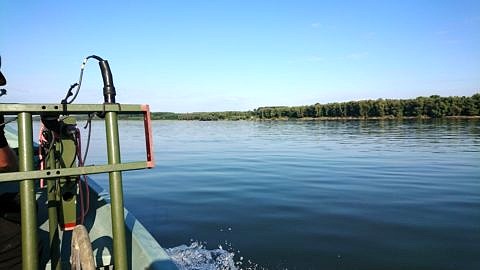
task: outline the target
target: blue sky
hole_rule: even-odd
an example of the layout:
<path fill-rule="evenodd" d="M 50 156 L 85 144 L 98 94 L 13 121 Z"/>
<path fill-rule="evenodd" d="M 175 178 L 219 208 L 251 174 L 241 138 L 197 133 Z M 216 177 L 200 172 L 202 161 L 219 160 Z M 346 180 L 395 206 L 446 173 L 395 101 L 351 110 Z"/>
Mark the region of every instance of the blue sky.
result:
<path fill-rule="evenodd" d="M 87 55 L 96 54 L 108 60 L 112 69 L 119 103 L 149 103 L 154 111 L 192 112 L 197 111 L 248 110 L 261 106 L 276 105 L 300 105 L 364 99 L 391 98 L 409 98 L 435 94 L 469 96 L 480 91 L 480 1 L 286 1 L 3 1 L 0 5 L 0 53 L 2 57 L 2 70 L 8 81 L 8 95 L 1 102 L 40 102 L 57 103 L 63 98 L 68 87 L 78 79 L 81 62 Z M 88 62 L 84 76 L 84 83 L 77 102 L 88 103 L 102 102 L 101 77 L 96 63 Z"/>

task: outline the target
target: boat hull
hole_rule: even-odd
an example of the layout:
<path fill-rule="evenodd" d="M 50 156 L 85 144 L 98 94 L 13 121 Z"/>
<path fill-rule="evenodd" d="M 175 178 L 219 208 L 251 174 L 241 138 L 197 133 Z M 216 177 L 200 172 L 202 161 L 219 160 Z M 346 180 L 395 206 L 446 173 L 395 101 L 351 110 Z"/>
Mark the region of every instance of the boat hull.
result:
<path fill-rule="evenodd" d="M 84 224 L 88 232 L 92 246 L 93 254 L 97 268 L 103 267 L 108 268 L 113 265 L 113 244 L 111 211 L 111 207 L 108 193 L 89 177 L 90 199 L 90 209 L 85 217 Z M 142 224 L 138 221 L 134 215 L 125 209 L 125 217 L 127 248 L 127 260 L 129 264 L 129 269 L 157 269 L 172 270 L 177 268 L 165 251 Z M 39 236 L 42 247 L 43 246 L 42 250 L 48 250 L 49 233 L 46 194 L 45 190 L 40 190 L 37 192 L 38 212 Z M 70 267 L 70 253 L 71 232 L 64 232 L 60 231 L 61 263 L 63 269 Z M 48 257 L 48 252 L 42 252 L 42 263 L 46 269 L 51 269 L 51 263 Z"/>

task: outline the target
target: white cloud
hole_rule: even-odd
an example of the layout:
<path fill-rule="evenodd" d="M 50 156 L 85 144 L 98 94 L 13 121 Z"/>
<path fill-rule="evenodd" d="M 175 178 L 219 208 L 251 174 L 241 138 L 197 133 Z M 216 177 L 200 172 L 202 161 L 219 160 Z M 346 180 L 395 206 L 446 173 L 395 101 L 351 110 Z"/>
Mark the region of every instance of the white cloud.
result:
<path fill-rule="evenodd" d="M 316 28 L 318 28 L 322 25 L 320 23 L 316 22 L 315 22 L 311 24 L 311 27 Z"/>

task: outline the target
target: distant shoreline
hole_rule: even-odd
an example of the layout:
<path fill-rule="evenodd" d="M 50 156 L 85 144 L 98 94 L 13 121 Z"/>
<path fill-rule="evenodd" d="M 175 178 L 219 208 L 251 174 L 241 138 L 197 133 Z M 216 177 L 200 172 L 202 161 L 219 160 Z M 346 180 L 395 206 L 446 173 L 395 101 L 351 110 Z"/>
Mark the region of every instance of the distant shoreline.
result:
<path fill-rule="evenodd" d="M 446 116 L 441 118 L 427 117 L 429 116 L 414 117 L 410 116 L 400 117 L 386 116 L 388 117 L 322 117 L 316 118 L 312 117 L 294 118 L 281 118 L 259 119 L 253 119 L 253 121 L 340 121 L 351 120 L 355 121 L 370 120 L 421 120 L 444 119 L 480 119 L 480 116 Z"/>
<path fill-rule="evenodd" d="M 480 93 L 476 93 L 470 97 L 459 96 L 442 97 L 437 95 L 433 95 L 429 97 L 418 97 L 414 99 L 383 99 L 328 103 L 324 104 L 317 103 L 312 105 L 294 106 L 274 106 L 260 107 L 250 111 L 199 112 L 189 113 L 172 113 L 164 112 L 152 113 L 152 119 L 167 119 L 212 121 L 217 120 L 304 120 L 326 120 L 371 119 L 419 119 L 444 118 L 448 117 L 455 118 L 475 118 L 480 116 Z"/>
<path fill-rule="evenodd" d="M 260 121 L 277 120 L 281 121 L 286 120 L 311 121 L 334 120 L 379 120 L 402 119 L 475 119 L 480 118 L 480 93 L 476 93 L 470 97 L 460 96 L 441 97 L 437 95 L 433 95 L 429 97 L 419 97 L 412 99 L 386 99 L 366 100 L 343 102 L 338 102 L 323 104 L 317 103 L 312 105 L 294 106 L 273 106 L 261 107 L 248 111 L 199 112 L 185 113 L 161 112 L 151 112 L 151 120 L 190 120 L 207 121 L 226 120 L 235 121 L 239 120 Z M 143 118 L 138 115 L 121 115 L 121 119 L 130 119 Z"/>
<path fill-rule="evenodd" d="M 367 121 L 372 120 L 376 121 L 395 120 L 460 120 L 465 120 L 480 119 L 480 116 L 446 116 L 441 118 L 427 117 L 429 116 L 413 117 L 409 116 L 401 117 L 395 117 L 389 116 L 387 117 L 326 117 L 312 118 L 314 117 L 292 118 L 268 118 L 260 119 L 262 118 L 240 119 L 214 119 L 210 120 L 194 119 L 152 119 L 152 121 L 257 121 L 261 122 L 276 121 Z M 143 118 L 137 117 L 123 117 L 119 115 L 119 120 L 143 121 Z"/>

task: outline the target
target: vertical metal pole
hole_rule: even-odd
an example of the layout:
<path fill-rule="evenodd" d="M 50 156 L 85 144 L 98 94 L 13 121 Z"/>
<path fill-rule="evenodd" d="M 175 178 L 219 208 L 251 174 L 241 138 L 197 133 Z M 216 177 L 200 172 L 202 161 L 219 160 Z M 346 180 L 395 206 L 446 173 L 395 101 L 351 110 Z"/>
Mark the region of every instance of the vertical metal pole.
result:
<path fill-rule="evenodd" d="M 47 180 L 47 190 L 48 206 L 49 228 L 50 258 L 52 269 L 61 270 L 60 257 L 60 242 L 59 238 L 58 217 L 58 210 L 59 201 L 57 197 L 58 191 L 57 179 L 52 178 Z M 56 169 L 55 153 L 55 149 L 53 146 L 48 154 L 48 169 Z M 54 143 L 53 138 L 52 138 L 50 143 Z"/>
<path fill-rule="evenodd" d="M 36 201 L 34 189 L 34 180 L 21 180 L 20 185 L 21 219 L 22 245 L 22 268 L 25 270 L 38 268 L 38 258 L 37 247 L 38 243 L 37 234 L 37 228 Z M 32 123 L 32 117 L 31 113 L 22 112 L 18 114 L 18 132 L 19 136 L 18 140 L 19 148 L 19 172 L 33 171 L 33 146 Z"/>
<path fill-rule="evenodd" d="M 110 193 L 111 200 L 112 222 L 114 257 L 114 265 L 115 269 L 128 269 L 127 260 L 127 253 L 125 229 L 123 198 L 122 175 L 120 171 L 109 173 Z M 118 120 L 116 112 L 107 112 L 105 117 L 108 160 L 108 164 L 117 164 L 121 163 L 120 154 L 120 149 L 118 127 Z"/>

